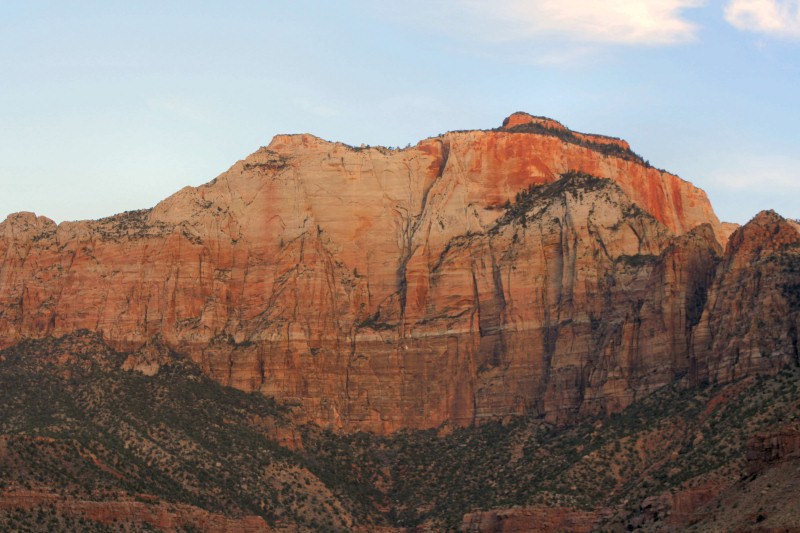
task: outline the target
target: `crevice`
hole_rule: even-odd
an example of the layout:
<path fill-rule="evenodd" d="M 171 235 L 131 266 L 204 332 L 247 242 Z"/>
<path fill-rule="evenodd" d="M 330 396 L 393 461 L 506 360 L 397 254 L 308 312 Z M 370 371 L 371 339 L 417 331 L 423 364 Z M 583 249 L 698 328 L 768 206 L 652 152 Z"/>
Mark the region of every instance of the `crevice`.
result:
<path fill-rule="evenodd" d="M 795 366 L 800 366 L 800 352 L 798 349 L 798 332 L 797 328 L 796 321 L 792 319 L 791 320 L 788 332 L 789 337 L 791 341 L 792 347 L 792 353 L 794 361 Z"/>

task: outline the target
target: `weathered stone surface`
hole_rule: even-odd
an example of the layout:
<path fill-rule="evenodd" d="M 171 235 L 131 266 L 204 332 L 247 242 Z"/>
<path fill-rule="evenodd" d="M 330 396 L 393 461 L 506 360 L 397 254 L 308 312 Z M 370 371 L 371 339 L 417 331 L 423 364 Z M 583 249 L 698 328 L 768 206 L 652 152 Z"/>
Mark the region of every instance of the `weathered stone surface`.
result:
<path fill-rule="evenodd" d="M 465 533 L 533 533 L 557 531 L 576 533 L 587 533 L 596 529 L 602 523 L 602 513 L 582 511 L 565 508 L 540 506 L 529 508 L 517 508 L 505 510 L 496 510 L 472 513 L 465 515 L 458 531 Z"/>
<path fill-rule="evenodd" d="M 763 211 L 747 224 L 732 234 L 719 267 L 700 321 L 693 333 L 692 356 L 693 373 L 696 380 L 727 381 L 758 372 L 775 372 L 787 364 L 797 365 L 800 360 L 798 353 L 798 325 L 800 321 L 800 233 L 798 224 L 784 218 L 772 211 Z"/>
<path fill-rule="evenodd" d="M 746 456 L 747 462 L 746 473 L 750 475 L 758 473 L 783 461 L 800 458 L 800 428 L 788 426 L 771 431 L 761 432 L 753 436 L 747 444 Z"/>
<path fill-rule="evenodd" d="M 124 368 L 157 373 L 164 348 L 190 356 L 221 383 L 298 402 L 310 420 L 336 427 L 386 432 L 405 427 L 432 427 L 448 420 L 463 424 L 509 414 L 536 413 L 563 422 L 583 413 L 619 409 L 696 366 L 714 366 L 702 357 L 690 358 L 690 336 L 703 308 L 726 228 L 719 224 L 703 192 L 675 176 L 648 166 L 619 139 L 570 132 L 557 122 L 516 113 L 498 130 L 448 133 L 403 150 L 351 147 L 306 135 L 281 136 L 205 186 L 183 189 L 150 210 L 126 213 L 98 221 L 55 223 L 27 212 L 13 215 L 0 225 L 0 346 L 10 346 L 26 338 L 59 337 L 82 328 L 97 332 L 115 349 L 133 353 Z M 609 181 L 556 180 L 567 171 L 587 172 Z M 712 317 L 702 324 L 703 331 L 716 327 Z M 520 195 L 534 185 L 552 184 Z"/>
<path fill-rule="evenodd" d="M 705 506 L 715 499 L 726 487 L 725 480 L 717 479 L 714 475 L 696 485 L 687 487 L 675 492 L 670 491 L 646 498 L 640 505 L 640 511 L 629 523 L 633 528 L 641 530 L 654 530 L 658 528 L 669 531 L 683 531 L 696 519 L 696 514 Z"/>

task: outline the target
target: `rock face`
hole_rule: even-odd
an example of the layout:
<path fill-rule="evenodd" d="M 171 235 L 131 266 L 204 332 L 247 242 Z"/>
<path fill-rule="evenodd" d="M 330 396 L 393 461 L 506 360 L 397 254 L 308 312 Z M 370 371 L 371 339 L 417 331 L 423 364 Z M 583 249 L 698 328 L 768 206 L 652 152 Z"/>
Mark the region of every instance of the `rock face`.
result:
<path fill-rule="evenodd" d="M 463 424 L 509 414 L 534 413 L 563 422 L 585 413 L 615 410 L 688 372 L 698 379 L 726 379 L 758 369 L 775 369 L 796 354 L 796 326 L 782 314 L 773 363 L 761 364 L 766 347 L 751 348 L 760 329 L 733 329 L 722 311 L 742 280 L 753 274 L 747 265 L 759 240 L 773 235 L 757 223 L 736 231 L 720 264 L 728 227 L 718 222 L 703 192 L 672 174 L 650 167 L 621 140 L 572 132 L 555 121 L 516 112 L 497 130 L 446 133 L 403 150 L 351 147 L 306 135 L 281 136 L 206 185 L 183 189 L 150 210 L 129 212 L 96 221 L 55 223 L 27 212 L 12 215 L 0 225 L 0 348 L 27 338 L 59 337 L 82 328 L 96 332 L 115 349 L 131 353 L 125 368 L 156 373 L 162 346 L 191 357 L 221 383 L 299 402 L 309 419 L 333 427 L 389 432 L 405 427 L 434 427 L 448 420 Z M 781 314 L 782 283 L 767 277 L 779 267 L 765 267 L 763 281 L 777 292 L 763 306 Z M 797 230 L 779 218 L 781 244 L 795 246 Z M 720 352 L 721 332 L 732 339 Z"/>
<path fill-rule="evenodd" d="M 796 427 L 784 427 L 777 430 L 766 432 L 761 432 L 753 436 L 747 444 L 746 457 L 747 461 L 746 474 L 751 475 L 761 472 L 777 463 L 800 458 L 800 430 Z"/>
<path fill-rule="evenodd" d="M 506 510 L 478 512 L 465 515 L 458 531 L 465 533 L 541 533 L 553 531 L 566 531 L 574 533 L 586 533 L 596 530 L 602 523 L 602 514 L 596 512 L 578 511 L 567 508 L 549 507 L 519 508 Z"/>
<path fill-rule="evenodd" d="M 715 499 L 725 487 L 725 483 L 712 477 L 697 485 L 674 492 L 670 491 L 646 498 L 640 505 L 640 513 L 631 520 L 630 524 L 633 528 L 641 530 L 654 529 L 658 526 L 666 528 L 670 531 L 679 531 L 684 530 L 695 521 L 695 514 L 702 514 L 702 508 Z"/>
<path fill-rule="evenodd" d="M 692 370 L 700 381 L 726 381 L 758 372 L 774 373 L 785 365 L 796 365 L 800 363 L 798 352 L 798 328 L 800 318 L 800 224 L 784 219 L 773 211 L 762 211 L 750 223 L 732 233 L 716 277 L 709 290 L 708 303 L 694 333 Z"/>

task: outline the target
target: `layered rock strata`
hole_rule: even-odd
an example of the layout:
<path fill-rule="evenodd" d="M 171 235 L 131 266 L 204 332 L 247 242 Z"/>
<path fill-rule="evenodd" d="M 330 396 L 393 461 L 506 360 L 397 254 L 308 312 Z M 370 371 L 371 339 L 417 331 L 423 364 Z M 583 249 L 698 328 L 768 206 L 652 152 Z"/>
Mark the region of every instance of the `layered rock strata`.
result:
<path fill-rule="evenodd" d="M 705 304 L 710 290 L 716 303 L 733 282 L 718 270 L 738 256 L 747 276 L 742 244 L 720 256 L 729 229 L 717 220 L 703 192 L 675 176 L 649 166 L 621 140 L 572 132 L 554 121 L 516 113 L 498 130 L 447 133 L 403 150 L 351 147 L 306 135 L 281 136 L 206 185 L 182 190 L 150 210 L 129 212 L 96 221 L 55 223 L 27 212 L 13 215 L 0 225 L 0 346 L 7 347 L 27 338 L 59 337 L 82 328 L 97 332 L 116 350 L 132 353 L 125 367 L 155 373 L 161 346 L 189 356 L 221 383 L 298 402 L 310 420 L 335 427 L 389 432 L 406 427 L 435 427 L 448 420 L 461 424 L 512 414 L 532 413 L 563 422 L 585 413 L 615 410 L 689 372 L 698 379 L 729 379 L 726 363 L 716 362 L 719 316 Z M 788 324 L 784 341 L 797 337 Z M 752 237 L 741 228 L 742 243 Z"/>
<path fill-rule="evenodd" d="M 727 381 L 760 372 L 774 373 L 785 365 L 800 365 L 798 350 L 798 327 L 800 323 L 800 225 L 771 211 L 763 211 L 747 224 L 732 234 L 713 283 L 709 288 L 708 303 L 693 336 L 694 372 L 699 381 Z"/>

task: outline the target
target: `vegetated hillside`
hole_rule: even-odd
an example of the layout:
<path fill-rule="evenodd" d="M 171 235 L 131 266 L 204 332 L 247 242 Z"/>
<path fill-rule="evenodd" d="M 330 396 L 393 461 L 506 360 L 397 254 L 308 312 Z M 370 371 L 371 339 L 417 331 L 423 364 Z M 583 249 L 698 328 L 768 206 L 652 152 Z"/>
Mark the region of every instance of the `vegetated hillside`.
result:
<path fill-rule="evenodd" d="M 400 525 L 433 524 L 437 531 L 471 524 L 463 515 L 476 510 L 532 508 L 545 517 L 548 510 L 572 510 L 588 528 L 610 529 L 615 525 L 681 529 L 702 518 L 707 524 L 724 519 L 727 511 L 717 504 L 717 495 L 753 481 L 747 477 L 746 445 L 757 432 L 779 428 L 800 428 L 798 369 L 794 368 L 769 377 L 751 377 L 726 385 L 670 386 L 607 418 L 589 418 L 568 429 L 525 417 L 468 428 L 451 428 L 451 432 L 434 431 L 406 432 L 387 438 L 368 437 L 363 434 L 344 436 L 328 435 L 317 444 L 330 469 L 363 474 L 364 469 L 388 470 L 392 481 L 386 493 L 393 519 Z M 759 509 L 772 526 L 792 525 L 800 513 L 800 500 L 795 492 L 786 495 L 780 507 Z"/>
<path fill-rule="evenodd" d="M 0 529 L 11 531 L 353 531 L 398 531 L 408 528 L 437 531 L 534 531 L 543 524 L 567 531 L 624 530 L 633 525 L 649 530 L 716 529 L 792 526 L 800 515 L 800 504 L 795 487 L 800 451 L 799 368 L 787 368 L 772 376 L 752 376 L 723 385 L 671 385 L 609 417 L 589 417 L 569 428 L 525 416 L 469 427 L 446 426 L 436 430 L 404 431 L 392 436 L 336 433 L 293 422 L 292 408 L 262 397 L 222 386 L 202 376 L 194 364 L 176 357 L 152 376 L 121 370 L 123 359 L 87 332 L 57 341 L 28 342 L 0 353 L 0 401 L 4 407 L 0 430 Z"/>
<path fill-rule="evenodd" d="M 27 341 L 0 353 L 0 482 L 3 531 L 26 524 L 35 529 L 105 530 L 115 525 L 146 527 L 220 528 L 273 527 L 289 524 L 325 531 L 350 531 L 369 523 L 375 512 L 341 484 L 323 485 L 307 467 L 298 433 L 291 423 L 291 409 L 257 393 L 246 393 L 217 384 L 203 375 L 193 362 L 174 357 L 153 376 L 121 369 L 126 357 L 112 351 L 90 332 L 80 332 L 59 340 Z"/>

